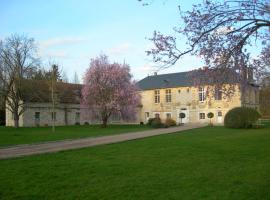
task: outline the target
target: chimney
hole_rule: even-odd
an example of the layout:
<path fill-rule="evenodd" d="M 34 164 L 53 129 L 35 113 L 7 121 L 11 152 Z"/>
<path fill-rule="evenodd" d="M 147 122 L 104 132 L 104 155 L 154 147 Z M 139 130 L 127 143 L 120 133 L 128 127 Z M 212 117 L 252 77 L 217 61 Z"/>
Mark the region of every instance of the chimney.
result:
<path fill-rule="evenodd" d="M 154 72 L 154 76 L 157 76 L 157 72 Z"/>

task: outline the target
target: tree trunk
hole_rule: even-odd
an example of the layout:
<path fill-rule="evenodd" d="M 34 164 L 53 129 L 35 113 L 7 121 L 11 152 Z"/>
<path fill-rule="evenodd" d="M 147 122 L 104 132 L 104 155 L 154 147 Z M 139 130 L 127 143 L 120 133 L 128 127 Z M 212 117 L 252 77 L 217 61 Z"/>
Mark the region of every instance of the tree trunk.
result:
<path fill-rule="evenodd" d="M 107 116 L 102 118 L 102 123 L 101 127 L 104 128 L 108 127 L 107 126 L 108 118 Z"/>
<path fill-rule="evenodd" d="M 17 128 L 19 127 L 19 117 L 18 113 L 15 112 L 14 115 L 14 127 Z"/>

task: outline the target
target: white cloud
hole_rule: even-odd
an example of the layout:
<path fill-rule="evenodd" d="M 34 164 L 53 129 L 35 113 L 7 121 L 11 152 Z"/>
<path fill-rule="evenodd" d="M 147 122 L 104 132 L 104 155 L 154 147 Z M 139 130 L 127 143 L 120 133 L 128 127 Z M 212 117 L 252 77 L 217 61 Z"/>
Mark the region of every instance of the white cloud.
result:
<path fill-rule="evenodd" d="M 151 63 L 147 63 L 149 64 L 144 64 L 143 66 L 137 67 L 131 67 L 131 71 L 134 76 L 135 79 L 140 79 L 146 77 L 148 75 L 153 75 L 155 71 L 156 72 L 158 71 L 158 67 Z"/>
<path fill-rule="evenodd" d="M 56 50 L 58 51 L 40 51 L 39 54 L 41 57 L 45 57 L 58 58 L 70 58 L 70 56 L 67 52 L 60 50 Z"/>
<path fill-rule="evenodd" d="M 38 52 L 41 57 L 52 58 L 56 58 L 65 59 L 70 58 L 72 57 L 70 53 L 69 54 L 66 47 L 63 48 L 63 46 L 78 44 L 82 43 L 86 41 L 86 39 L 82 37 L 75 37 L 69 36 L 71 37 L 61 37 L 44 40 L 39 41 L 39 52 Z"/>
<path fill-rule="evenodd" d="M 39 44 L 41 48 L 46 48 L 54 46 L 69 45 L 71 45 L 81 43 L 86 41 L 86 39 L 82 37 L 61 37 L 57 38 L 53 38 L 46 40 L 40 41 Z"/>
<path fill-rule="evenodd" d="M 119 45 L 114 47 L 107 50 L 107 53 L 114 56 L 121 55 L 132 52 L 132 50 L 134 50 L 133 46 L 129 43 L 123 43 Z"/>

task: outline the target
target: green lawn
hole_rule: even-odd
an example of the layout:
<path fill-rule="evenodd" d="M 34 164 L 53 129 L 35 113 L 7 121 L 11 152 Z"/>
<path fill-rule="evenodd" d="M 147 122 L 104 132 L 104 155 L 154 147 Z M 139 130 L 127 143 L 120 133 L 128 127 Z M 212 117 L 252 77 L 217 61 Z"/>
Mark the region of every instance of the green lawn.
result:
<path fill-rule="evenodd" d="M 184 200 L 188 199 L 201 200 L 270 200 L 270 128 L 245 130 L 241 129 L 226 129 L 222 127 L 207 127 L 187 131 L 177 134 L 164 135 L 138 140 L 71 151 L 6 160 L 0 160 L 0 199 L 25 200 L 61 199 L 65 200 L 82 199 L 105 199 L 112 200 L 147 199 L 162 200 L 167 199 Z"/>
<path fill-rule="evenodd" d="M 68 126 L 56 127 L 56 132 L 52 133 L 51 127 L 43 127 L 25 128 L 21 128 L 17 129 L 10 127 L 0 127 L 0 147 L 3 146 L 19 144 L 34 143 L 48 141 L 53 141 L 57 140 L 70 139 L 88 137 L 92 137 L 115 134 L 139 131 L 150 129 L 150 127 L 143 125 L 110 125 L 106 128 L 102 128 L 98 125 L 85 125 L 83 126 Z"/>

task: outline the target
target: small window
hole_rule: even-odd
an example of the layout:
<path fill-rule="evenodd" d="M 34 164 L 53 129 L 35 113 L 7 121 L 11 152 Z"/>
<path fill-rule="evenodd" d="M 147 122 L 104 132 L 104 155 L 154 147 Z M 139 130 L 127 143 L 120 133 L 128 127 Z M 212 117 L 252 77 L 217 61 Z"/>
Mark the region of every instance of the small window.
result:
<path fill-rule="evenodd" d="M 188 87 L 186 91 L 187 91 L 188 94 L 190 91 L 190 89 Z"/>
<path fill-rule="evenodd" d="M 172 90 L 168 89 L 165 91 L 166 93 L 165 99 L 166 97 L 165 101 L 168 103 L 172 102 L 171 101 L 171 91 Z"/>
<path fill-rule="evenodd" d="M 75 116 L 75 120 L 76 122 L 80 122 L 80 112 L 76 112 Z"/>
<path fill-rule="evenodd" d="M 149 112 L 145 112 L 145 115 L 148 119 L 149 117 Z"/>
<path fill-rule="evenodd" d="M 205 119 L 205 113 L 199 113 L 199 119 Z"/>
<path fill-rule="evenodd" d="M 156 113 L 155 116 L 155 118 L 160 118 L 160 114 L 158 113 Z"/>
<path fill-rule="evenodd" d="M 155 90 L 154 93 L 155 94 L 154 97 L 154 102 L 156 103 L 160 103 L 160 91 L 159 90 Z"/>
<path fill-rule="evenodd" d="M 222 116 L 222 112 L 220 110 L 218 113 L 219 118 L 220 117 Z"/>
<path fill-rule="evenodd" d="M 181 92 L 180 88 L 178 91 L 179 95 Z"/>
<path fill-rule="evenodd" d="M 51 115 L 51 119 L 55 121 L 56 121 L 56 112 L 52 112 Z"/>
<path fill-rule="evenodd" d="M 35 112 L 35 120 L 40 120 L 40 112 Z"/>
<path fill-rule="evenodd" d="M 171 118 L 171 113 L 166 113 L 166 118 L 169 118 L 167 119 Z"/>

